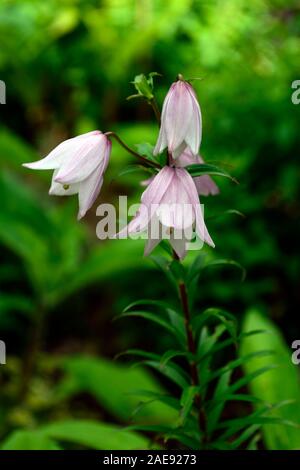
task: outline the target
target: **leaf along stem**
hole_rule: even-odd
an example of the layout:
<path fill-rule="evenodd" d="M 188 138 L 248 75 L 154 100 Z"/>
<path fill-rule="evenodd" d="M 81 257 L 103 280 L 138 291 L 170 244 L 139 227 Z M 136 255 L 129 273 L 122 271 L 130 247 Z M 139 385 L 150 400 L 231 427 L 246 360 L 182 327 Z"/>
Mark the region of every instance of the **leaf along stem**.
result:
<path fill-rule="evenodd" d="M 196 352 L 196 346 L 194 337 L 191 325 L 191 316 L 186 285 L 184 281 L 179 282 L 179 292 L 182 309 L 184 316 L 184 320 L 186 332 L 188 350 L 191 354 L 192 357 L 195 358 Z M 198 409 L 198 421 L 200 432 L 203 433 L 202 442 L 204 444 L 208 443 L 207 428 L 207 418 L 202 403 L 201 396 L 199 392 L 195 397 L 195 403 Z M 199 386 L 199 377 L 196 362 L 193 358 L 190 362 L 190 368 L 191 382 L 193 386 Z M 177 254 L 173 251 L 173 258 L 179 261 Z"/>

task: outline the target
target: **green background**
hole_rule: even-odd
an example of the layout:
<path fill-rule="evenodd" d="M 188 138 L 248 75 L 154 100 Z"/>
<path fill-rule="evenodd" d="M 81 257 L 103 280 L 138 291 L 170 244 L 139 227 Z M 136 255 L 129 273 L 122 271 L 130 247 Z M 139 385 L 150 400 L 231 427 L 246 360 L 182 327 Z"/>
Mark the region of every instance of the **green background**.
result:
<path fill-rule="evenodd" d="M 110 164 L 100 196 L 83 221 L 76 223 L 77 199 L 47 197 L 51 172 L 32 172 L 21 167 L 22 163 L 38 159 L 64 139 L 95 129 L 117 131 L 130 146 L 143 142 L 155 144 L 158 130 L 150 106 L 141 100 L 126 100 L 134 91 L 131 82 L 136 74 L 156 71 L 162 75 L 155 78 L 155 93 L 160 106 L 172 81 L 181 73 L 187 78 L 202 77 L 194 82 L 203 115 L 203 137 L 201 152 L 206 162 L 222 166 L 239 180 L 239 186 L 224 178 L 214 178 L 220 188 L 220 196 L 203 198 L 208 228 L 217 248 L 203 250 L 206 259 L 234 259 L 245 267 L 248 278 L 241 284 L 238 270 L 211 268 L 205 271 L 199 283 L 196 307 L 220 306 L 232 312 L 242 322 L 249 309 L 255 310 L 261 319 L 270 319 L 284 338 L 288 363 L 291 353 L 291 342 L 299 338 L 299 279 L 300 275 L 299 240 L 299 179 L 300 107 L 291 103 L 292 81 L 299 79 L 300 13 L 297 0 L 222 0 L 218 1 L 164 0 L 47 0 L 2 0 L 0 7 L 0 79 L 6 82 L 8 104 L 0 106 L 0 339 L 7 343 L 7 364 L 0 367 L 0 439 L 5 439 L 12 431 L 19 430 L 7 444 L 7 448 L 57 448 L 62 440 L 72 447 L 129 448 L 144 447 L 146 437 L 139 435 L 117 435 L 113 427 L 128 423 L 139 399 L 127 393 L 133 388 L 162 387 L 161 382 L 142 370 L 129 369 L 125 360 L 111 362 L 115 355 L 126 348 L 139 346 L 162 353 L 169 345 L 168 337 L 140 320 L 110 321 L 130 302 L 139 298 L 168 299 L 174 294 L 149 260 L 143 258 L 143 241 L 102 241 L 96 239 L 96 206 L 102 202 L 117 204 L 119 195 L 129 195 L 129 202 L 138 202 L 142 189 L 139 183 L 146 175 L 134 173 L 118 176 L 124 167 L 135 161 L 114 141 Z M 141 418 L 154 422 L 173 420 L 172 412 L 152 404 L 140 412 Z M 290 438 L 266 439 L 262 445 L 271 448 L 300 448 L 299 436 L 292 445 Z M 298 394 L 289 381 L 281 382 L 281 400 Z M 230 209 L 241 211 L 245 217 L 229 214 L 209 218 Z M 84 442 L 83 435 L 98 435 L 94 442 Z M 240 408 L 232 406 L 229 413 L 239 417 Z M 65 422 L 64 429 L 58 429 L 50 422 Z M 43 317 L 40 342 L 35 337 Z M 39 426 L 45 427 L 45 434 L 34 434 Z M 97 429 L 92 430 L 90 420 L 99 422 Z M 297 366 L 292 366 L 291 374 L 298 374 Z M 36 357 L 34 368 L 28 358 Z"/>

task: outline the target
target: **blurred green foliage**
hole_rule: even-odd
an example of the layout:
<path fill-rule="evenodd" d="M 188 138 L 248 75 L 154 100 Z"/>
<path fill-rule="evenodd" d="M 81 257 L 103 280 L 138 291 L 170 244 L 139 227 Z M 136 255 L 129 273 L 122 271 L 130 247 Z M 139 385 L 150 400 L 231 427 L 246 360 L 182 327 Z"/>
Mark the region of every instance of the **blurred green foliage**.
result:
<path fill-rule="evenodd" d="M 241 320 L 248 307 L 256 308 L 278 325 L 289 345 L 299 333 L 299 289 L 300 261 L 297 255 L 300 175 L 298 160 L 300 138 L 299 127 L 300 107 L 291 103 L 291 82 L 299 78 L 300 14 L 297 0 L 211 0 L 47 0 L 2 0 L 0 7 L 0 77 L 7 85 L 7 104 L 0 107 L 0 199 L 0 338 L 7 343 L 8 363 L 0 369 L 0 434 L 3 439 L 17 428 L 31 429 L 14 432 L 2 448 L 59 448 L 61 441 L 91 448 L 117 448 L 114 427 L 127 420 L 137 405 L 136 399 L 126 399 L 126 382 L 117 375 L 126 373 L 109 360 L 123 348 L 142 345 L 144 349 L 164 351 L 169 339 L 138 320 L 120 324 L 110 323 L 113 316 L 136 297 L 167 299 L 173 296 L 148 260 L 142 260 L 143 242 L 130 240 L 101 242 L 96 238 L 95 229 L 98 220 L 93 208 L 84 221 L 76 223 L 76 198 L 48 198 L 47 192 L 51 176 L 45 172 L 30 174 L 20 164 L 37 159 L 65 138 L 94 129 L 117 131 L 131 147 L 144 142 L 155 143 L 158 132 L 150 107 L 140 99 L 126 101 L 136 91 L 130 83 L 135 75 L 156 71 L 154 92 L 160 105 L 170 84 L 180 71 L 186 78 L 201 77 L 194 83 L 203 113 L 203 140 L 201 151 L 207 163 L 221 165 L 239 180 L 239 187 L 222 178 L 215 178 L 221 189 L 220 196 L 203 199 L 209 230 L 216 244 L 216 250 L 204 249 L 203 256 L 208 260 L 233 258 L 247 269 L 247 279 L 242 285 L 237 270 L 213 265 L 204 271 L 195 290 L 195 306 L 200 309 L 213 305 L 227 308 Z M 137 202 L 142 189 L 139 184 L 145 174 L 132 172 L 118 176 L 125 166 L 135 162 L 114 142 L 111 160 L 99 201 L 117 203 L 119 195 L 127 194 L 130 202 Z M 86 420 L 84 426 L 99 426 L 94 435 L 108 438 L 106 443 L 82 441 L 80 429 L 69 424 L 78 418 Z M 294 377 L 275 384 L 280 399 L 294 398 L 297 388 Z M 146 445 L 144 437 L 129 432 L 117 441 L 124 449 Z M 273 448 L 285 448 L 289 439 L 284 435 L 275 438 L 265 435 L 264 445 Z M 153 379 L 146 371 L 139 377 L 128 371 L 130 386 L 135 382 L 137 390 Z M 35 343 L 43 349 L 33 370 L 26 358 Z M 286 348 L 282 341 L 273 330 L 275 347 Z M 121 380 L 122 386 L 113 392 L 105 387 Z M 235 209 L 245 214 L 245 219 L 223 211 Z M 41 316 L 45 319 L 43 331 L 35 338 Z M 100 357 L 88 360 L 75 358 L 77 353 Z M 45 425 L 45 432 L 36 434 L 31 428 Z M 228 412 L 239 417 L 240 408 L 232 406 Z M 68 394 L 61 393 L 69 379 L 72 386 Z M 250 326 L 256 328 L 262 321 L 253 317 Z M 97 377 L 94 384 L 88 372 L 90 366 Z M 291 376 L 298 373 L 296 366 L 289 366 Z M 27 387 L 28 393 L 20 398 L 21 387 Z M 159 410 L 148 415 L 173 413 Z M 186 263 L 193 261 L 195 253 L 190 253 Z M 169 382 L 154 387 L 170 387 Z M 288 363 L 289 346 L 284 355 Z M 28 369 L 33 376 L 28 384 Z M 295 439 L 292 447 L 300 446 Z M 47 421 L 62 421 L 52 425 Z M 60 367 L 66 357 L 65 368 Z"/>
<path fill-rule="evenodd" d="M 254 339 L 250 336 L 244 339 L 241 348 L 241 354 L 244 355 L 258 351 L 264 348 L 274 351 L 271 356 L 263 357 L 257 357 L 245 364 L 245 372 L 250 374 L 259 368 L 273 364 L 277 367 L 261 375 L 251 382 L 250 388 L 254 395 L 271 403 L 285 404 L 278 410 L 274 410 L 273 413 L 290 422 L 294 422 L 296 426 L 285 426 L 277 425 L 264 427 L 264 438 L 267 448 L 273 450 L 295 450 L 300 448 L 300 434 L 299 430 L 300 414 L 300 404 L 299 395 L 300 379 L 297 369 L 291 360 L 291 351 L 286 345 L 279 330 L 266 318 L 254 310 L 250 310 L 245 317 L 243 329 L 248 332 L 259 327 L 263 332 Z"/>

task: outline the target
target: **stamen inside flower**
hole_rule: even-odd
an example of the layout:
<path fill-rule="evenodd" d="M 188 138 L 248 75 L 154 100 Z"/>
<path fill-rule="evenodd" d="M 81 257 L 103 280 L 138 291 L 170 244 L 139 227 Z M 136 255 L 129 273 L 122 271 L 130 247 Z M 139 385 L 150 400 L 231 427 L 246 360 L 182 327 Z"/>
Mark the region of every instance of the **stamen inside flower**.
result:
<path fill-rule="evenodd" d="M 63 187 L 64 190 L 68 190 L 70 186 L 68 184 L 64 184 Z"/>

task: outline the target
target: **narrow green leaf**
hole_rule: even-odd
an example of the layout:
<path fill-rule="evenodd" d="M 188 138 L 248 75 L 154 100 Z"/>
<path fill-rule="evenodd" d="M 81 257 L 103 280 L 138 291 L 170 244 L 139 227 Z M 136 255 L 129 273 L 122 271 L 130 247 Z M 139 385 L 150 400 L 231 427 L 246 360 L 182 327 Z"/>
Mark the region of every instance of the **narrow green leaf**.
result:
<path fill-rule="evenodd" d="M 136 164 L 130 164 L 132 165 L 128 165 L 119 172 L 117 176 L 119 177 L 136 172 L 146 172 L 150 174 L 148 175 L 153 175 L 153 171 L 148 167 L 142 165 Z"/>
<path fill-rule="evenodd" d="M 214 330 L 213 334 L 209 334 L 208 329 L 206 326 L 202 328 L 198 343 L 197 350 L 197 358 L 203 356 L 211 350 L 226 330 L 223 325 L 218 325 Z M 212 355 L 207 355 L 206 358 L 201 361 L 201 366 L 198 368 L 201 387 L 201 394 L 203 400 L 206 395 L 207 387 L 210 381 L 209 379 L 211 374 L 211 363 Z"/>
<path fill-rule="evenodd" d="M 145 142 L 143 143 L 137 144 L 135 145 L 138 153 L 143 156 L 146 157 L 151 160 L 155 160 L 155 158 L 153 154 L 154 146 L 149 143 Z"/>
<path fill-rule="evenodd" d="M 247 217 L 241 212 L 237 210 L 233 209 L 228 209 L 230 210 L 226 210 L 220 213 L 209 216 L 206 217 L 206 220 L 214 219 L 222 217 L 225 215 L 236 215 L 243 218 Z"/>
<path fill-rule="evenodd" d="M 218 404 L 214 407 L 211 407 L 208 413 L 208 433 L 212 433 L 216 426 L 219 420 L 225 405 L 226 400 L 220 400 Z M 233 371 L 229 370 L 222 375 L 219 380 L 215 389 L 214 396 L 221 397 L 225 394 L 228 388 L 232 372 Z"/>
<path fill-rule="evenodd" d="M 200 450 L 201 447 L 200 436 L 196 436 L 199 438 L 195 438 L 194 436 L 190 436 L 186 433 L 181 433 L 175 430 L 170 432 L 169 432 L 164 435 L 164 442 L 166 442 L 169 440 L 176 440 L 182 444 L 190 450 Z"/>
<path fill-rule="evenodd" d="M 174 336 L 176 337 L 177 335 L 176 329 L 170 324 L 163 319 L 162 317 L 157 314 L 154 314 L 150 312 L 144 311 L 140 310 L 142 311 L 127 311 L 122 313 L 116 317 L 115 316 L 115 320 L 116 320 L 128 317 L 140 317 L 147 320 L 154 322 L 168 331 Z"/>
<path fill-rule="evenodd" d="M 240 447 L 244 442 L 248 440 L 259 430 L 261 426 L 257 424 L 252 424 L 254 425 L 251 425 L 243 431 L 239 437 L 231 443 L 231 445 L 232 449 L 236 449 Z"/>
<path fill-rule="evenodd" d="M 185 351 L 173 350 L 168 350 L 170 351 L 165 351 L 167 352 L 163 354 L 160 360 L 161 366 L 162 368 L 172 359 L 176 357 L 180 357 L 182 356 L 191 359 L 192 357 L 190 353 Z"/>
<path fill-rule="evenodd" d="M 132 431 L 126 430 L 119 426 L 115 425 L 85 420 L 70 420 L 68 421 L 63 421 L 50 424 L 41 428 L 41 433 L 49 438 L 64 442 L 71 442 L 85 446 L 92 449 L 107 450 L 130 450 L 145 449 L 149 448 L 150 443 L 148 439 Z"/>
<path fill-rule="evenodd" d="M 238 437 L 233 441 L 229 442 L 231 443 L 224 442 L 224 440 L 218 439 L 219 440 L 213 442 L 213 448 L 220 450 L 233 450 L 237 449 L 254 434 L 260 429 L 261 425 L 250 425 L 241 433 L 239 437 Z"/>
<path fill-rule="evenodd" d="M 165 404 L 178 411 L 180 410 L 180 401 L 176 398 L 170 395 L 165 394 L 161 394 L 149 391 L 143 390 L 138 390 L 134 393 L 131 394 L 151 399 L 153 401 L 157 400 Z"/>
<path fill-rule="evenodd" d="M 215 353 L 223 349 L 232 345 L 236 345 L 236 341 L 232 338 L 227 339 L 222 341 L 219 341 L 211 348 L 202 355 L 197 357 L 197 363 L 201 363 L 201 361 L 207 359 L 207 357 L 213 356 Z M 238 337 L 237 342 L 238 342 L 243 338 L 245 338 L 249 336 L 253 336 L 257 334 L 261 334 L 265 331 L 263 330 L 258 330 L 254 331 L 253 329 L 253 331 L 241 333 Z"/>
<path fill-rule="evenodd" d="M 194 165 L 189 165 L 184 168 L 194 177 L 199 176 L 206 174 L 209 175 L 222 176 L 228 178 L 237 184 L 239 182 L 226 171 L 214 165 L 206 164 L 192 164 Z"/>
<path fill-rule="evenodd" d="M 170 262 L 166 260 L 163 256 L 155 256 L 153 255 L 149 258 L 152 259 L 156 266 L 160 268 L 161 270 L 165 275 L 170 283 L 170 284 L 176 293 L 176 295 L 178 291 L 178 287 L 176 279 L 173 274 L 170 268 Z"/>
<path fill-rule="evenodd" d="M 59 450 L 59 446 L 49 437 L 44 435 L 38 430 L 18 430 L 13 432 L 6 438 L 1 447 L 1 450 L 11 450 L 15 451 L 20 450 Z"/>
<path fill-rule="evenodd" d="M 186 280 L 188 285 L 194 280 L 197 275 L 198 277 L 201 271 L 201 270 L 204 266 L 205 259 L 205 255 L 204 255 L 201 253 L 196 257 L 190 266 L 188 270 Z"/>
<path fill-rule="evenodd" d="M 244 267 L 239 263 L 234 260 L 228 259 L 218 259 L 211 261 L 205 265 L 205 268 L 207 268 L 215 266 L 227 266 L 234 267 L 240 270 L 241 272 L 241 282 L 243 282 L 245 280 L 246 276 L 246 271 Z"/>
<path fill-rule="evenodd" d="M 241 401 L 258 404 L 263 404 L 262 400 L 258 398 L 248 394 L 221 394 L 215 399 L 209 400 L 206 404 L 207 409 L 214 408 L 212 407 L 218 406 L 219 402 L 230 401 Z"/>
<path fill-rule="evenodd" d="M 215 371 L 211 373 L 210 378 L 209 376 L 209 381 L 211 381 L 223 374 L 236 368 L 239 367 L 244 364 L 248 361 L 256 357 L 270 356 L 270 355 L 274 354 L 274 351 L 266 350 L 262 350 L 253 353 L 249 353 L 249 355 L 245 355 L 244 357 L 240 358 L 234 360 L 229 362 L 226 366 L 222 367 Z"/>
<path fill-rule="evenodd" d="M 162 368 L 160 362 L 151 360 L 147 360 L 142 362 L 144 365 L 148 365 L 162 374 L 179 386 L 180 388 L 184 389 L 189 386 L 189 377 L 183 369 L 173 363 L 171 364 L 170 362 Z"/>
<path fill-rule="evenodd" d="M 185 268 L 182 263 L 177 260 L 174 259 L 170 264 L 170 270 L 177 281 L 179 283 L 185 280 Z"/>
<path fill-rule="evenodd" d="M 249 425 L 255 424 L 260 426 L 264 424 L 279 424 L 294 427 L 300 427 L 291 421 L 284 420 L 278 416 L 265 416 L 273 411 L 287 405 L 283 402 L 272 405 L 267 405 L 258 409 L 249 415 L 239 418 L 230 419 L 219 423 L 220 424 L 216 427 L 220 429 L 224 428 L 228 428 L 225 432 L 219 439 L 224 441 Z"/>
<path fill-rule="evenodd" d="M 128 349 L 116 355 L 115 359 L 125 355 L 140 356 L 149 359 L 156 360 L 160 360 L 160 356 L 157 354 L 142 350 L 138 349 Z"/>
<path fill-rule="evenodd" d="M 259 431 L 258 433 L 254 435 L 252 439 L 250 441 L 246 449 L 247 450 L 258 450 L 258 443 L 261 439 L 261 434 Z"/>
<path fill-rule="evenodd" d="M 169 426 L 161 425 L 146 425 L 138 424 L 136 425 L 130 425 L 125 428 L 125 430 L 133 431 L 152 432 L 158 434 L 162 434 L 167 433 L 173 429 Z"/>
<path fill-rule="evenodd" d="M 184 320 L 182 314 L 181 315 L 175 310 L 171 308 L 167 309 L 168 320 L 175 330 L 177 335 L 178 342 L 179 342 L 184 349 L 186 346 L 186 340 L 185 329 Z"/>
<path fill-rule="evenodd" d="M 242 387 L 248 384 L 253 380 L 263 374 L 267 373 L 276 368 L 277 368 L 277 366 L 273 364 L 269 365 L 261 368 L 243 377 L 237 381 L 228 388 L 228 393 L 232 393 L 238 390 Z"/>
<path fill-rule="evenodd" d="M 231 314 L 221 309 L 217 308 L 209 308 L 200 314 L 193 317 L 192 321 L 192 325 L 194 330 L 196 334 L 202 328 L 204 324 L 208 323 L 211 319 L 215 319 L 220 321 L 224 326 L 234 340 L 237 341 L 237 327 L 238 327 L 236 318 Z"/>
<path fill-rule="evenodd" d="M 196 395 L 199 393 L 199 387 L 193 386 L 189 386 L 183 391 L 180 402 L 181 406 L 180 414 L 178 422 L 178 426 L 183 426 L 190 413 L 193 406 Z"/>
<path fill-rule="evenodd" d="M 137 300 L 129 304 L 123 311 L 124 312 L 126 312 L 137 306 L 144 305 L 156 306 L 164 310 L 168 309 L 169 308 L 169 304 L 167 302 L 159 301 L 148 299 L 139 299 L 141 300 Z"/>

